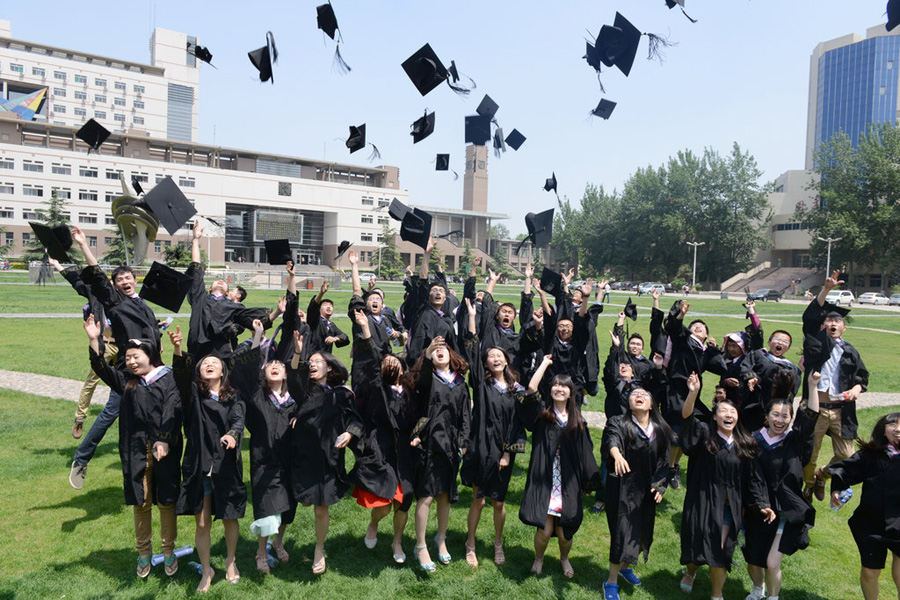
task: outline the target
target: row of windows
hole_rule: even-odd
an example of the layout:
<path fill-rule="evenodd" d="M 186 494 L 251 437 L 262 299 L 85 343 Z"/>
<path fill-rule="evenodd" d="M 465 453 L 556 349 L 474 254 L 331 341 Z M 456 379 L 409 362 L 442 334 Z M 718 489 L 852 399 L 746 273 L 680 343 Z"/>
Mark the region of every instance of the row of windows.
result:
<path fill-rule="evenodd" d="M 100 216 L 94 213 L 79 212 L 78 215 L 78 223 L 86 225 L 95 225 L 99 223 Z M 44 219 L 43 213 L 33 208 L 23 208 L 22 215 L 23 220 L 31 221 Z M 0 207 L 0 219 L 15 219 L 15 210 L 11 207 Z M 104 225 L 115 225 L 115 219 L 109 215 L 104 216 Z M 71 220 L 71 215 L 68 213 L 61 213 L 66 220 Z"/>
<path fill-rule="evenodd" d="M 23 65 L 14 63 L 10 63 L 10 71 L 17 73 L 24 74 L 25 70 Z M 31 71 L 33 76 L 46 77 L 46 69 L 38 67 L 32 67 Z M 78 84 L 88 84 L 88 76 L 76 74 L 73 81 Z M 62 71 L 54 71 L 53 75 L 56 80 L 63 81 L 67 81 L 67 74 Z M 94 83 L 95 87 L 107 88 L 107 79 L 95 78 Z M 122 82 L 114 82 L 113 86 L 115 90 L 122 91 L 127 91 L 127 85 Z M 137 94 L 141 94 L 145 93 L 145 86 L 136 84 L 132 86 L 133 92 Z"/>
<path fill-rule="evenodd" d="M 772 231 L 784 231 L 799 230 L 803 229 L 802 224 L 798 222 L 788 223 L 773 225 L 772 227 Z M 811 229 L 811 226 L 809 226 L 805 229 Z"/>
<path fill-rule="evenodd" d="M 62 98 L 67 97 L 67 92 L 65 88 L 53 88 L 53 96 Z M 116 97 L 112 99 L 115 106 L 126 107 L 126 99 L 122 97 Z M 94 102 L 103 104 L 107 103 L 108 100 L 106 95 L 96 94 L 94 96 Z M 82 91 L 74 91 L 74 98 L 77 100 L 87 100 L 88 94 Z M 133 109 L 144 109 L 146 104 L 142 101 L 135 100 L 133 103 Z M 65 112 L 64 110 L 58 112 Z"/>
<path fill-rule="evenodd" d="M 361 242 L 372 242 L 374 238 L 374 240 L 380 243 L 384 241 L 384 237 L 383 234 L 378 234 L 377 237 L 370 233 L 361 233 L 360 238 Z M 369 252 L 369 260 L 364 259 L 365 251 L 360 252 L 361 259 L 365 262 L 371 262 L 371 252 Z"/>
<path fill-rule="evenodd" d="M 372 215 L 363 214 L 361 217 L 361 224 L 373 224 L 376 218 Z M 377 219 L 378 224 L 381 225 L 387 224 L 390 222 L 390 218 L 386 216 L 378 216 Z"/>
<path fill-rule="evenodd" d="M 362 206 L 375 206 L 375 201 L 376 199 L 372 196 L 362 196 L 361 200 Z M 381 208 L 388 206 L 390 202 L 382 198 L 377 199 L 378 207 Z"/>
<path fill-rule="evenodd" d="M 31 172 L 44 173 L 44 165 L 42 161 L 23 159 L 22 164 L 23 170 Z M 54 175 L 72 175 L 72 165 L 64 163 L 51 163 L 51 170 Z M 78 166 L 78 174 L 83 177 L 99 178 L 99 171 L 98 167 Z M 177 181 L 178 185 L 182 187 L 195 188 L 196 184 L 195 178 L 191 177 L 180 176 Z M 105 179 L 118 181 L 122 170 L 105 169 Z M 136 179 L 140 182 L 145 183 L 149 181 L 149 175 L 145 172 L 131 172 L 131 178 Z M 14 159 L 0 158 L 0 169 L 14 169 L 15 165 Z M 156 183 L 160 182 L 166 177 L 156 173 L 155 178 Z"/>

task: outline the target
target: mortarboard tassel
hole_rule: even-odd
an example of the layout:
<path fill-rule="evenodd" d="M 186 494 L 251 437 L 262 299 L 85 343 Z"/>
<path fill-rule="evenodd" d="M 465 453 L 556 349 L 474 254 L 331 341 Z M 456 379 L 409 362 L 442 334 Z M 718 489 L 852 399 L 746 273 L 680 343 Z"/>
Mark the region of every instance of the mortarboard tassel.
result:
<path fill-rule="evenodd" d="M 371 162 L 377 159 L 381 159 L 382 156 L 379 150 L 375 144 L 370 144 L 372 148 L 372 151 L 368 158 L 368 161 Z"/>
<path fill-rule="evenodd" d="M 697 24 L 698 20 L 691 17 L 686 13 L 683 7 L 682 6 L 681 11 L 686 18 L 692 23 Z"/>
<path fill-rule="evenodd" d="M 461 96 L 468 96 L 472 90 L 476 89 L 477 85 L 471 77 L 465 76 L 469 81 L 469 85 L 468 86 L 459 85 L 460 75 L 454 61 L 451 61 L 451 65 L 447 70 L 448 74 L 447 79 L 448 86 L 457 94 Z"/>
<path fill-rule="evenodd" d="M 665 55 L 665 49 L 677 45 L 677 42 L 672 42 L 667 38 L 658 34 L 648 33 L 644 33 L 648 38 L 649 42 L 648 49 L 648 60 L 657 59 L 661 64 Z"/>
<path fill-rule="evenodd" d="M 454 181 L 458 180 L 459 176 L 457 172 L 451 169 L 452 174 L 453 172 Z"/>
<path fill-rule="evenodd" d="M 345 62 L 340 52 L 340 41 L 336 45 L 335 54 L 333 62 L 333 69 L 336 69 L 339 73 L 344 74 L 348 73 L 352 70 L 350 66 Z"/>

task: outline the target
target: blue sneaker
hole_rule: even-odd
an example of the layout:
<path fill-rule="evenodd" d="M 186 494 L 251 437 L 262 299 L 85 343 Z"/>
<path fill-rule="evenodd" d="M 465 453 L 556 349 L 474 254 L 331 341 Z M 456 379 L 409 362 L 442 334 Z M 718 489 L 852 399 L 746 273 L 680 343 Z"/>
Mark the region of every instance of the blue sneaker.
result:
<path fill-rule="evenodd" d="M 603 586 L 604 590 L 604 600 L 620 600 L 619 590 L 619 586 L 608 582 L 604 582 Z"/>
<path fill-rule="evenodd" d="M 629 583 L 633 585 L 637 586 L 641 585 L 641 581 L 634 572 L 632 568 L 628 568 L 620 570 L 619 574 Z"/>

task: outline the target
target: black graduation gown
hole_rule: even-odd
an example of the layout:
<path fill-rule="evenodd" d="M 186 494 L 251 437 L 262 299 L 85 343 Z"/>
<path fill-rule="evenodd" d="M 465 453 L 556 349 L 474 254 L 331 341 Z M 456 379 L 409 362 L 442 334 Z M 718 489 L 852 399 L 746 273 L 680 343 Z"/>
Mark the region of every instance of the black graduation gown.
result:
<path fill-rule="evenodd" d="M 794 378 L 792 397 L 796 395 L 801 384 L 802 374 L 798 368 L 786 359 L 780 359 L 770 354 L 768 350 L 760 347 L 750 351 L 742 363 L 743 367 L 746 371 L 743 376 L 747 378 L 757 377 L 754 393 L 749 394 L 745 402 L 740 407 L 740 419 L 747 431 L 754 431 L 764 426 L 765 414 L 765 409 L 771 398 L 771 390 L 773 378 L 779 370 L 784 369 L 790 370 Z M 759 337 L 763 336 L 760 328 Z M 755 337 L 751 333 L 751 341 Z"/>
<path fill-rule="evenodd" d="M 557 336 L 556 329 L 558 321 L 554 315 L 544 315 L 543 344 L 544 353 L 552 355 L 553 363 L 547 370 L 541 389 L 542 395 L 547 396 L 549 392 L 549 383 L 556 374 L 567 374 L 571 376 L 576 386 L 576 393 L 581 395 L 585 385 L 584 368 L 584 358 L 588 340 L 588 330 L 589 320 L 587 316 L 583 317 L 576 313 L 573 317 L 573 333 L 568 343 L 563 343 Z"/>
<path fill-rule="evenodd" d="M 649 328 L 650 334 L 650 357 L 654 353 L 665 356 L 669 340 L 668 335 L 664 328 L 664 321 L 666 313 L 657 308 L 652 308 Z"/>
<path fill-rule="evenodd" d="M 103 306 L 106 316 L 110 320 L 114 338 L 119 351 L 117 365 L 123 365 L 127 342 L 131 339 L 139 339 L 152 340 L 159 349 L 161 336 L 153 310 L 140 298 L 129 298 L 114 288 L 99 266 L 88 266 L 81 273 L 82 280 L 91 287 L 91 292 Z"/>
<path fill-rule="evenodd" d="M 483 349 L 498 347 L 506 351 L 510 358 L 511 365 L 520 375 L 524 375 L 523 365 L 525 361 L 522 359 L 540 348 L 540 342 L 534 327 L 533 320 L 524 318 L 526 314 L 530 316 L 533 309 L 532 304 L 532 295 L 522 294 L 519 312 L 520 318 L 521 332 L 516 332 L 514 326 L 507 330 L 503 330 L 496 321 L 496 316 L 500 306 L 487 291 L 483 297 L 481 305 L 483 314 L 478 323 L 478 335 L 482 341 L 481 345 Z"/>
<path fill-rule="evenodd" d="M 784 518 L 786 522 L 778 550 L 787 556 L 809 546 L 809 530 L 815 523 L 815 509 L 803 496 L 803 467 L 809 462 L 813 447 L 815 425 L 819 414 L 806 408 L 804 403 L 803 407 L 799 410 L 792 427 L 786 438 L 771 448 L 758 430 L 752 435 L 758 440 L 759 452 L 755 458 L 766 482 L 770 505 L 776 513 L 776 519 L 771 523 L 765 523 L 761 513 L 751 510 L 745 515 L 746 541 L 743 551 L 746 562 L 765 568 L 769 551 L 776 535 L 779 521 Z"/>
<path fill-rule="evenodd" d="M 470 359 L 470 383 L 473 395 L 472 425 L 469 446 L 463 458 L 460 473 L 462 483 L 467 486 L 478 486 L 478 497 L 487 497 L 501 502 L 505 500 L 513 469 L 516 453 L 524 453 L 528 434 L 519 414 L 521 404 L 528 402 L 537 402 L 536 394 L 527 394 L 526 389 L 517 383 L 510 384 L 505 391 L 501 391 L 494 383 L 485 381 L 485 369 L 482 360 L 477 356 Z M 510 452 L 510 465 L 500 470 L 499 462 L 505 452 Z M 469 338 L 466 345 L 473 343 L 477 349 L 477 340 Z"/>
<path fill-rule="evenodd" d="M 648 373 L 656 367 L 645 355 L 636 356 L 627 350 L 628 341 L 628 336 L 626 331 L 616 323 L 613 330 L 613 334 L 619 338 L 621 351 L 623 356 L 623 360 L 627 360 L 632 367 L 636 378 L 642 378 Z"/>
<path fill-rule="evenodd" d="M 753 458 L 740 458 L 734 447 L 729 448 L 717 433 L 715 425 L 694 414 L 684 421 L 680 436 L 681 446 L 688 458 L 687 479 L 681 527 L 681 564 L 696 564 L 730 569 L 739 531 L 743 522 L 743 509 L 758 510 L 769 507 L 765 486 L 758 464 Z M 730 530 L 723 549 L 721 542 L 724 509 L 727 501 L 736 525 Z M 704 442 L 711 437 L 718 447 L 717 453 L 711 455 Z"/>
<path fill-rule="evenodd" d="M 364 300 L 360 296 L 353 294 L 348 306 L 348 315 L 351 321 L 354 346 L 351 351 L 352 357 L 356 352 L 356 342 L 361 339 L 361 329 L 355 322 L 355 310 L 363 310 L 369 321 L 369 328 L 371 337 L 379 354 L 379 364 L 382 357 L 392 352 L 392 343 L 388 332 L 389 322 L 384 316 L 376 317 L 370 314 Z M 354 387 L 367 378 L 370 374 L 360 369 L 355 360 L 351 366 L 351 382 Z"/>
<path fill-rule="evenodd" d="M 173 370 L 182 400 L 186 441 L 184 455 L 182 459 L 182 484 L 177 506 L 177 515 L 195 515 L 202 512 L 204 497 L 203 477 L 210 474 L 212 486 L 212 515 L 218 519 L 243 519 L 246 507 L 247 491 L 243 479 L 243 466 L 241 458 L 241 446 L 244 429 L 245 404 L 238 394 L 226 402 L 220 402 L 208 396 L 201 398 L 194 380 L 194 364 L 189 355 L 173 356 Z M 220 437 L 230 434 L 236 441 L 236 448 L 228 450 L 221 444 Z"/>
<path fill-rule="evenodd" d="M 306 358 L 317 352 L 324 351 L 332 354 L 333 346 L 344 347 L 350 343 L 349 337 L 342 331 L 333 322 L 322 317 L 320 311 L 320 305 L 313 296 L 310 300 L 307 310 L 307 324 L 310 330 L 308 338 L 304 338 L 304 353 Z M 325 344 L 326 337 L 338 337 L 337 342 Z"/>
<path fill-rule="evenodd" d="M 425 357 L 418 378 L 416 388 L 420 417 L 412 433 L 413 438 L 419 437 L 421 441 L 415 450 L 415 494 L 417 498 L 431 497 L 448 492 L 451 503 L 458 501 L 457 476 L 460 460 L 460 450 L 468 446 L 470 436 L 471 414 L 469 390 L 463 377 L 454 372 L 454 380 L 449 383 L 434 371 L 433 361 Z"/>
<path fill-rule="evenodd" d="M 610 562 L 615 564 L 624 563 L 635 564 L 642 553 L 646 563 L 653 540 L 657 504 L 650 489 L 665 493 L 669 471 L 668 462 L 668 442 L 658 431 L 655 444 L 646 438 L 632 420 L 631 412 L 609 419 L 604 430 L 601 451 L 602 458 L 607 461 L 608 473 L 606 484 L 606 509 L 610 538 Z M 613 447 L 618 448 L 629 465 L 630 472 L 620 477 L 615 475 L 614 461 L 609 454 Z M 660 452 L 656 451 L 660 444 L 664 449 Z"/>
<path fill-rule="evenodd" d="M 274 350 L 274 358 L 286 364 L 290 363 L 295 353 L 295 346 L 293 336 L 295 330 L 303 339 L 303 346 L 300 360 L 306 360 L 313 353 L 309 350 L 314 344 L 307 342 L 311 338 L 309 325 L 301 320 L 298 313 L 299 299 L 297 294 L 286 291 L 286 306 L 282 324 L 272 335 L 273 343 L 275 337 L 280 336 Z M 271 347 L 267 358 L 271 358 Z"/>
<path fill-rule="evenodd" d="M 144 476 L 148 465 L 148 451 L 157 441 L 166 442 L 169 447 L 168 454 L 161 460 L 150 457 L 153 462 L 153 477 L 151 493 L 153 503 L 167 505 L 175 503 L 178 498 L 180 482 L 180 461 L 182 453 L 181 415 L 181 401 L 171 368 L 167 366 L 149 385 L 144 383 L 143 379 L 110 366 L 103 358 L 103 348 L 101 343 L 100 354 L 90 351 L 90 363 L 97 375 L 113 390 L 122 396 L 119 414 L 119 451 L 123 475 L 124 497 L 127 505 L 143 505 L 145 501 L 143 487 Z"/>
<path fill-rule="evenodd" d="M 349 446 L 355 455 L 355 464 L 347 477 L 357 487 L 386 500 L 393 498 L 399 483 L 403 494 L 402 510 L 408 510 L 413 498 L 414 452 L 410 445 L 411 433 L 416 424 L 417 412 L 405 391 L 397 392 L 381 376 L 380 359 L 374 343 L 369 339 L 357 341 L 354 359 L 369 376 L 355 390 L 357 410 L 363 421 L 363 436 Z"/>
<path fill-rule="evenodd" d="M 353 392 L 347 386 L 328 387 L 309 381 L 309 363 L 302 362 L 296 371 L 288 366 L 288 384 L 291 395 L 297 399 L 296 423 L 290 434 L 292 461 L 291 465 L 293 489 L 293 495 L 299 503 L 329 506 L 338 502 L 350 487 L 345 467 L 345 448 L 335 448 L 336 438 L 346 431 L 358 439 L 363 435 L 362 422 L 355 409 Z"/>
<path fill-rule="evenodd" d="M 702 373 L 708 370 L 720 375 L 724 372 L 725 367 L 720 350 L 713 346 L 699 347 L 682 320 L 670 317 L 666 322 L 667 333 L 672 344 L 672 350 L 667 375 L 667 398 L 663 413 L 666 420 L 677 432 L 683 421 L 681 414 L 688 393 L 687 382 L 691 373 L 695 372 L 700 378 L 701 390 L 698 395 L 702 392 Z M 710 411 L 698 401 L 695 407 L 695 414 L 705 414 Z"/>
<path fill-rule="evenodd" d="M 606 395 L 604 407 L 605 414 L 608 418 L 625 414 L 628 409 L 628 398 L 632 390 L 638 387 L 645 389 L 651 394 L 656 402 L 665 395 L 665 372 L 661 369 L 648 369 L 634 370 L 635 377 L 632 381 L 619 378 L 619 364 L 624 361 L 634 365 L 632 359 L 637 358 L 620 348 L 612 345 L 604 367 L 603 380 Z"/>
<path fill-rule="evenodd" d="M 434 309 L 429 303 L 421 308 L 409 341 L 407 349 L 409 365 L 414 364 L 435 337 L 443 337 L 448 346 L 456 352 L 460 352 L 460 345 L 457 341 L 452 314 Z"/>
<path fill-rule="evenodd" d="M 246 401 L 245 423 L 250 435 L 250 456 L 251 486 L 254 520 L 281 514 L 283 524 L 292 523 L 297 502 L 294 498 L 291 478 L 292 450 L 290 442 L 290 422 L 297 409 L 297 402 L 279 409 L 267 396 L 262 386 L 261 355 L 259 348 L 255 348 L 235 356 L 235 364 L 231 374 L 231 383 Z"/>
<path fill-rule="evenodd" d="M 70 284 L 78 294 L 88 300 L 89 308 L 94 317 L 96 323 L 105 329 L 106 327 L 106 317 L 102 305 L 91 291 L 91 286 L 83 281 L 81 278 L 82 269 L 76 266 L 70 266 L 62 271 L 62 275 Z"/>
<path fill-rule="evenodd" d="M 886 452 L 860 450 L 850 457 L 826 467 L 832 476 L 831 492 L 846 489 L 861 482 L 862 488 L 858 506 L 848 522 L 851 531 L 858 546 L 875 543 L 887 546 L 889 550 L 895 554 L 900 554 L 900 456 L 890 457 Z"/>
<path fill-rule="evenodd" d="M 593 444 L 585 421 L 583 430 L 568 434 L 556 421 L 548 422 L 540 418 L 540 412 L 546 401 L 523 404 L 522 419 L 532 434 L 532 449 L 519 517 L 523 523 L 543 529 L 547 520 L 553 477 L 553 462 L 558 448 L 560 453 L 560 466 L 562 489 L 562 516 L 557 518 L 566 540 L 571 540 L 580 527 L 583 517 L 582 494 L 600 488 L 600 471 L 593 453 Z"/>

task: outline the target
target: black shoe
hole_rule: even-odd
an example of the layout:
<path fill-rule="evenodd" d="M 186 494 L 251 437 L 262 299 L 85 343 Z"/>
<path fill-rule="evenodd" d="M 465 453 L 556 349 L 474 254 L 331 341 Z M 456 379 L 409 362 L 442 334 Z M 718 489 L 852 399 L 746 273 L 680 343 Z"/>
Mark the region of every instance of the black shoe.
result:
<path fill-rule="evenodd" d="M 670 468 L 669 480 L 668 481 L 669 487 L 676 490 L 681 487 L 681 471 L 680 466 L 676 465 L 676 466 Z"/>

